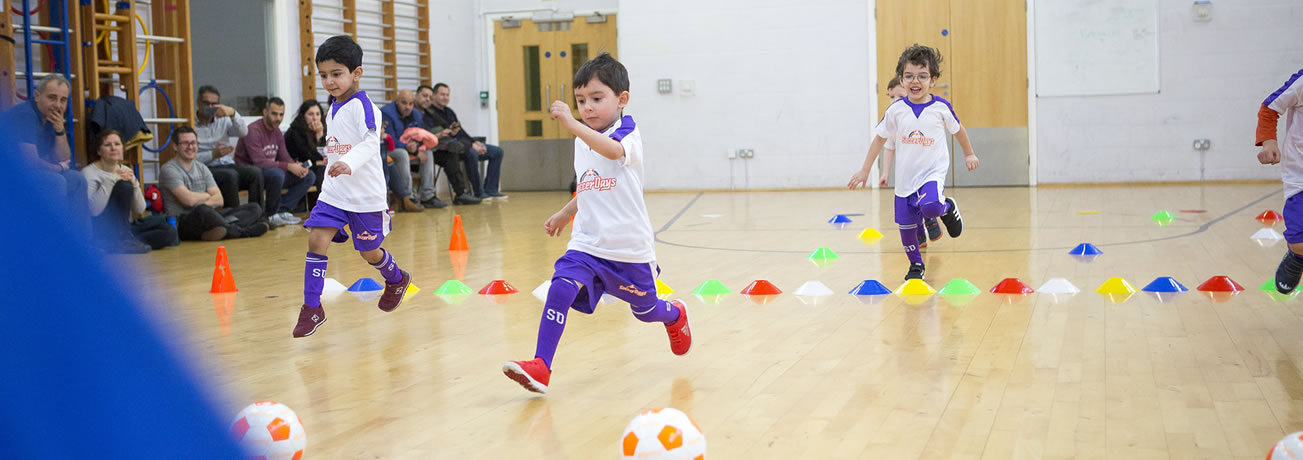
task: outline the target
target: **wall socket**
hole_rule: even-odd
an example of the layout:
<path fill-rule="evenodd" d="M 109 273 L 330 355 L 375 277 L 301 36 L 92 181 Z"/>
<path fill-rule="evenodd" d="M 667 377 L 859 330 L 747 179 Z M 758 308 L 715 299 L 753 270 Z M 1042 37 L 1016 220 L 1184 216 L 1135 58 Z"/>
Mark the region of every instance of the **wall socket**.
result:
<path fill-rule="evenodd" d="M 744 149 L 738 149 L 738 157 L 745 159 L 754 159 L 754 149 L 750 148 L 746 148 Z"/>
<path fill-rule="evenodd" d="M 1210 139 L 1194 139 L 1192 146 L 1193 149 L 1201 151 L 1205 151 L 1210 149 L 1211 145 Z"/>

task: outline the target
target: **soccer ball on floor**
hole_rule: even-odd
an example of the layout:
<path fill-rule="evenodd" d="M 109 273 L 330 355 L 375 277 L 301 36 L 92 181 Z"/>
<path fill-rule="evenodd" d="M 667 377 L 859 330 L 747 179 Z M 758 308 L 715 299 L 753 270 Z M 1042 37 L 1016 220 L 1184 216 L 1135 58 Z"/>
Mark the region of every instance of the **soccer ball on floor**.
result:
<path fill-rule="evenodd" d="M 685 413 L 673 408 L 662 408 L 644 412 L 635 417 L 627 426 L 622 437 L 622 458 L 627 459 L 698 460 L 705 460 L 707 443 L 704 435 L 700 429 Z"/>
<path fill-rule="evenodd" d="M 290 460 L 300 460 L 306 447 L 306 434 L 301 420 L 288 406 L 272 401 L 259 401 L 248 406 L 238 413 L 230 425 L 230 432 L 233 439 L 240 444 L 250 458 L 259 458 L 267 460 L 283 459 Z"/>
<path fill-rule="evenodd" d="M 1290 460 L 1303 458 L 1303 432 L 1295 432 L 1285 436 L 1285 437 L 1279 441 L 1267 455 L 1267 460 Z"/>

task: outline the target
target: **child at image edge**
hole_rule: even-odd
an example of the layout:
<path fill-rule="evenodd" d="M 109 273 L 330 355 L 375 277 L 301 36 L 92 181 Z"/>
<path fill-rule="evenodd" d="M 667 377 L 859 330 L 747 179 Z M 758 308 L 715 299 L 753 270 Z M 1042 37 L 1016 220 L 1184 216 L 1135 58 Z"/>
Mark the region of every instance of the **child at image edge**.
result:
<path fill-rule="evenodd" d="M 1263 147 L 1257 157 L 1261 164 L 1274 164 L 1283 163 L 1281 172 L 1286 202 L 1282 211 L 1286 227 L 1284 236 L 1288 244 L 1286 254 L 1278 266 L 1274 280 L 1277 290 L 1283 294 L 1290 294 L 1297 286 L 1303 273 L 1303 193 L 1303 136 L 1303 123 L 1299 118 L 1303 113 L 1303 69 L 1289 77 L 1284 85 L 1268 96 L 1260 106 L 1256 134 L 1256 145 Z M 1285 138 L 1278 143 L 1276 129 L 1280 114 L 1286 114 Z"/>
<path fill-rule="evenodd" d="M 953 134 L 964 151 L 966 168 L 971 171 L 978 167 L 979 163 L 967 135 L 949 102 L 929 93 L 940 75 L 941 54 L 936 49 L 916 44 L 906 49 L 898 60 L 896 75 L 906 90 L 906 96 L 891 103 L 882 121 L 875 130 L 876 135 L 861 170 L 854 174 L 848 185 L 851 190 L 866 185 L 872 164 L 890 139 L 896 146 L 895 222 L 899 225 L 900 237 L 910 263 L 905 280 L 924 278 L 925 268 L 919 249 L 919 231 L 925 219 L 940 218 L 951 238 L 958 238 L 962 231 L 962 220 L 955 200 L 940 195 L 951 161 L 945 137 Z"/>
<path fill-rule="evenodd" d="M 686 355 L 692 343 L 685 304 L 678 300 L 668 302 L 657 297 L 655 282 L 660 270 L 655 262 L 653 233 L 643 197 L 643 155 L 641 134 L 632 117 L 621 113 L 629 100 L 629 77 L 624 66 L 605 52 L 581 66 L 574 78 L 574 95 L 583 122 L 574 119 L 568 104 L 556 100 L 550 107 L 551 117 L 576 136 L 574 164 L 577 178 L 577 196 L 544 223 L 544 229 L 550 236 L 557 236 L 573 216 L 574 226 L 566 253 L 557 261 L 542 315 L 534 360 L 506 362 L 502 368 L 504 374 L 531 392 L 546 393 L 551 375 L 552 361 L 570 309 L 591 315 L 604 292 L 630 303 L 635 318 L 645 322 L 664 323 L 674 355 Z"/>

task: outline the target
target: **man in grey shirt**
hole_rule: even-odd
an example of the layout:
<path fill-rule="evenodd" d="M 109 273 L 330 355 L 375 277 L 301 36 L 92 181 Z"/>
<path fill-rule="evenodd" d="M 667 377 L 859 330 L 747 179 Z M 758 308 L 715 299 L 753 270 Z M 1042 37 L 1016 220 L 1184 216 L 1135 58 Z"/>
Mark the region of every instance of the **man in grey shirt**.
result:
<path fill-rule="evenodd" d="M 216 88 L 205 84 L 198 89 L 195 131 L 199 142 L 197 158 L 201 163 L 206 164 L 217 182 L 224 202 L 234 205 L 239 203 L 239 189 L 248 190 L 248 202 L 262 204 L 264 187 L 261 169 L 250 165 L 237 164 L 234 159 L 235 146 L 226 142 L 232 137 L 242 138 L 248 134 L 246 123 L 232 107 L 220 103 L 220 94 Z"/>
<path fill-rule="evenodd" d="M 196 160 L 198 144 L 195 130 L 187 126 L 178 126 L 173 130 L 172 139 L 177 155 L 161 168 L 159 185 L 162 192 L 165 214 L 177 218 L 177 228 L 180 239 L 211 241 L 233 238 L 261 236 L 269 229 L 268 223 L 262 219 L 262 207 L 255 203 L 223 208 L 224 198 L 209 168 Z"/>

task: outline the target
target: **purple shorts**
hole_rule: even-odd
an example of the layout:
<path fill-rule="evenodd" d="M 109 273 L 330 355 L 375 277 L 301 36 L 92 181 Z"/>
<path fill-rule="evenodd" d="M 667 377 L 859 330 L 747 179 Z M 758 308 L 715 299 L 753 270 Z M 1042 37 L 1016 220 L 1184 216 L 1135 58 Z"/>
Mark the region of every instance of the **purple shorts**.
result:
<path fill-rule="evenodd" d="M 1283 216 L 1286 228 L 1284 236 L 1289 245 L 1303 242 L 1303 193 L 1297 193 L 1287 199 L 1283 211 Z"/>
<path fill-rule="evenodd" d="M 922 209 L 930 204 L 935 208 L 935 203 L 943 203 L 944 197 L 939 193 L 937 182 L 929 181 L 918 190 L 906 197 L 895 196 L 895 222 L 899 225 L 905 225 L 922 224 L 924 215 Z"/>
<path fill-rule="evenodd" d="M 566 278 L 581 283 L 584 287 L 576 297 L 571 307 L 583 313 L 592 314 L 603 293 L 608 293 L 637 307 L 644 308 L 655 305 L 657 300 L 655 280 L 661 270 L 654 262 L 646 263 L 623 263 L 600 258 L 579 251 L 569 250 L 555 263 L 553 279 Z"/>
<path fill-rule="evenodd" d="M 368 251 L 380 248 L 385 237 L 392 229 L 391 210 L 362 213 L 348 212 L 319 201 L 312 209 L 309 218 L 302 223 L 304 228 L 324 227 L 338 229 L 332 240 L 337 243 L 342 243 L 348 241 L 348 235 L 343 231 L 346 224 L 352 233 L 355 248 L 359 251 Z"/>

